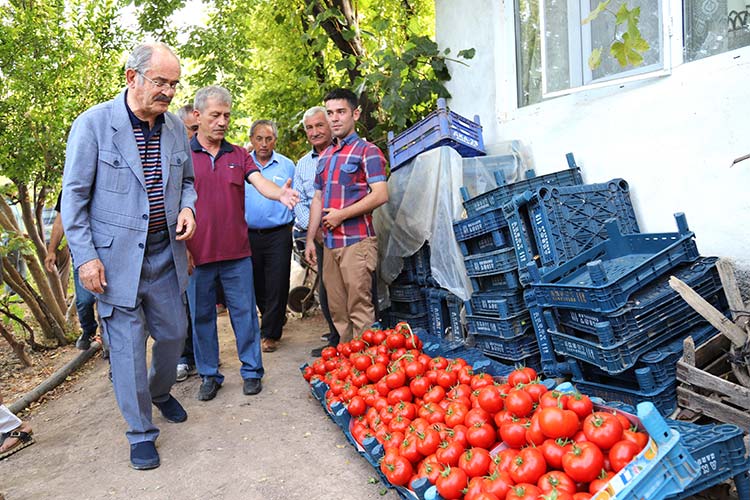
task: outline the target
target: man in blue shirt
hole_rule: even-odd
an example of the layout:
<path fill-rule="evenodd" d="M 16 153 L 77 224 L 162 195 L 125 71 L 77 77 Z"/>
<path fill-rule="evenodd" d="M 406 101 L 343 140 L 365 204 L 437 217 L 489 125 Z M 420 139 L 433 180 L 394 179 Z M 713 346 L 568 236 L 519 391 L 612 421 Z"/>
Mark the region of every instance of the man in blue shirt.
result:
<path fill-rule="evenodd" d="M 291 268 L 293 212 L 283 205 L 263 197 L 251 184 L 245 184 L 245 217 L 248 227 L 248 233 L 252 254 L 255 293 L 258 308 L 261 314 L 261 344 L 263 352 L 272 352 L 277 349 L 285 320 Z M 295 165 L 290 159 L 274 151 L 278 134 L 276 124 L 269 120 L 257 120 L 251 125 L 250 138 L 253 148 L 251 156 L 263 176 L 280 186 L 294 177 Z"/>

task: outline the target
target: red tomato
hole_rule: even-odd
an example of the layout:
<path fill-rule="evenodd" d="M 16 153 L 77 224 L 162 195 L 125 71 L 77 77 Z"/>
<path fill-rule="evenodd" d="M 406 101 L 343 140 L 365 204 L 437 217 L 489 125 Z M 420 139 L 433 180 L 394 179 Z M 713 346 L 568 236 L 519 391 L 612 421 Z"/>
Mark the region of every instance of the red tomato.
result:
<path fill-rule="evenodd" d="M 548 391 L 547 387 L 543 384 L 536 382 L 527 384 L 522 388 L 531 395 L 534 402 L 539 402 L 542 395 Z"/>
<path fill-rule="evenodd" d="M 512 463 L 516 456 L 519 451 L 518 449 L 508 448 L 499 452 L 493 459 L 493 465 L 490 466 L 490 474 L 496 471 L 508 473 L 510 469 Z"/>
<path fill-rule="evenodd" d="M 496 443 L 496 430 L 488 423 L 479 423 L 479 422 L 468 428 L 466 435 L 468 443 L 472 446 L 482 448 L 489 449 Z"/>
<path fill-rule="evenodd" d="M 397 454 L 393 454 L 391 456 L 386 455 L 381 463 L 381 470 L 391 484 L 399 486 L 403 486 L 407 485 L 413 474 L 413 467 L 409 460 L 404 457 Z"/>
<path fill-rule="evenodd" d="M 477 390 L 485 386 L 489 385 L 493 385 L 495 382 L 493 378 L 489 375 L 485 373 L 474 374 L 470 382 L 470 386 L 472 390 Z"/>
<path fill-rule="evenodd" d="M 533 400 L 531 395 L 521 389 L 514 389 L 509 392 L 505 399 L 505 407 L 507 411 L 518 417 L 525 417 L 529 415 L 533 408 Z"/>
<path fill-rule="evenodd" d="M 435 453 L 437 460 L 441 463 L 450 466 L 457 466 L 460 457 L 465 450 L 464 446 L 460 442 L 452 441 L 442 441 Z"/>
<path fill-rule="evenodd" d="M 575 482 L 589 482 L 595 479 L 603 467 L 604 463 L 604 456 L 600 449 L 594 444 L 590 442 L 581 442 L 573 445 L 572 449 L 564 454 L 562 460 L 564 470 Z"/>
<path fill-rule="evenodd" d="M 439 494 L 446 500 L 456 500 L 462 498 L 464 488 L 466 488 L 468 483 L 468 478 L 465 472 L 460 467 L 446 467 L 444 471 L 438 476 L 436 483 L 436 487 Z"/>
<path fill-rule="evenodd" d="M 445 389 L 439 385 L 437 385 L 430 388 L 422 397 L 425 402 L 436 403 L 442 401 L 445 397 Z"/>
<path fill-rule="evenodd" d="M 624 439 L 614 444 L 610 449 L 608 455 L 609 461 L 612 469 L 615 473 L 618 472 L 634 458 L 640 451 L 639 445 L 632 441 Z"/>
<path fill-rule="evenodd" d="M 593 412 L 593 404 L 591 400 L 588 396 L 578 393 L 576 393 L 568 397 L 567 404 L 567 409 L 574 411 L 578 415 L 579 419 L 584 419 Z"/>
<path fill-rule="evenodd" d="M 516 456 L 510 466 L 509 474 L 516 483 L 527 483 L 536 484 L 541 476 L 546 472 L 547 466 L 542 454 L 537 448 L 523 448 Z"/>
<path fill-rule="evenodd" d="M 564 439 L 559 439 L 555 440 L 551 439 L 547 439 L 539 448 L 542 452 L 549 467 L 560 470 L 562 469 L 562 458 L 564 454 L 572 448 L 572 443 Z"/>
<path fill-rule="evenodd" d="M 417 439 L 414 437 L 405 437 L 398 449 L 399 454 L 407 459 L 413 464 L 417 463 L 425 457 L 419 451 L 417 447 Z"/>
<path fill-rule="evenodd" d="M 563 472 L 558 470 L 554 470 L 543 474 L 538 480 L 537 485 L 544 494 L 548 493 L 554 490 L 571 494 L 576 493 L 577 489 L 576 484 L 568 475 Z"/>
<path fill-rule="evenodd" d="M 401 333 L 392 333 L 385 338 L 386 346 L 390 349 L 398 349 L 404 347 L 406 339 Z"/>
<path fill-rule="evenodd" d="M 376 363 L 366 368 L 366 373 L 367 377 L 371 382 L 376 383 L 387 374 L 387 369 L 385 365 L 381 363 Z"/>
<path fill-rule="evenodd" d="M 525 435 L 527 443 L 532 445 L 537 446 L 541 445 L 547 437 L 543 433 L 539 424 L 539 413 L 537 412 L 531 415 Z"/>
<path fill-rule="evenodd" d="M 480 407 L 491 414 L 495 414 L 503 408 L 503 398 L 497 387 L 493 385 L 489 385 L 480 389 L 477 397 Z"/>
<path fill-rule="evenodd" d="M 632 441 L 638 445 L 640 451 L 645 447 L 648 442 L 649 437 L 647 433 L 641 431 L 637 431 L 634 427 L 629 429 L 624 429 L 623 434 L 623 439 L 626 440 Z"/>
<path fill-rule="evenodd" d="M 456 425 L 463 424 L 466 416 L 469 410 L 467 406 L 460 402 L 450 402 L 446 410 L 445 420 L 445 424 L 450 427 L 455 427 Z"/>
<path fill-rule="evenodd" d="M 337 356 L 338 356 L 338 352 L 335 347 L 330 346 L 325 348 L 321 351 L 321 355 L 324 360 L 329 360 Z"/>
<path fill-rule="evenodd" d="M 570 438 L 578 431 L 580 423 L 577 414 L 571 410 L 567 410 L 557 407 L 547 407 L 537 411 L 534 416 L 538 415 L 539 423 L 541 430 L 547 438 L 557 439 L 558 438 Z"/>
<path fill-rule="evenodd" d="M 496 470 L 491 472 L 489 476 L 485 476 L 482 480 L 482 487 L 485 492 L 493 494 L 498 497 L 498 499 L 502 500 L 506 498 L 507 494 L 513 485 L 513 480 L 507 472 L 499 471 Z"/>
<path fill-rule="evenodd" d="M 523 367 L 515 370 L 509 374 L 508 378 L 508 382 L 512 387 L 516 387 L 520 384 L 528 384 L 537 378 L 537 372 L 533 368 L 529 367 Z"/>
<path fill-rule="evenodd" d="M 353 418 L 365 414 L 366 406 L 365 402 L 363 398 L 359 396 L 354 396 L 349 402 L 347 406 L 347 410 Z"/>
<path fill-rule="evenodd" d="M 412 380 L 409 385 L 410 390 L 414 396 L 419 397 L 423 397 L 429 389 L 431 384 L 429 380 L 422 376 L 418 376 Z"/>
<path fill-rule="evenodd" d="M 518 449 L 527 444 L 526 441 L 526 425 L 530 421 L 527 419 L 516 419 L 511 422 L 507 422 L 500 427 L 499 431 L 499 435 L 503 442 L 505 442 L 509 447 Z"/>
<path fill-rule="evenodd" d="M 590 493 L 582 492 L 577 492 L 577 493 L 573 495 L 573 500 L 590 500 L 592 496 Z"/>
<path fill-rule="evenodd" d="M 417 475 L 421 477 L 426 477 L 431 484 L 435 484 L 437 478 L 440 473 L 444 468 L 444 466 L 438 462 L 436 458 L 433 455 L 432 459 L 429 457 L 425 458 L 420 464 L 418 468 Z"/>
<path fill-rule="evenodd" d="M 444 389 L 448 389 L 456 384 L 457 378 L 457 372 L 450 370 L 438 370 L 436 376 L 436 382 L 440 387 L 441 385 Z"/>
<path fill-rule="evenodd" d="M 459 458 L 458 466 L 465 471 L 469 478 L 487 475 L 492 459 L 487 449 L 474 447 L 465 451 Z"/>
<path fill-rule="evenodd" d="M 594 443 L 602 450 L 608 450 L 618 441 L 622 439 L 623 431 L 622 424 L 616 416 L 610 413 L 604 412 L 594 412 L 585 419 L 583 425 L 583 431 L 588 441 Z"/>
<path fill-rule="evenodd" d="M 478 423 L 492 422 L 493 421 L 489 413 L 481 408 L 473 408 L 467 412 L 464 423 L 468 428 Z"/>
<path fill-rule="evenodd" d="M 592 481 L 589 485 L 589 493 L 592 495 L 603 488 L 615 474 L 613 471 L 605 471 L 603 470 L 596 479 Z"/>
<path fill-rule="evenodd" d="M 541 492 L 538 487 L 532 484 L 526 483 L 520 483 L 522 484 L 517 484 L 511 488 L 506 497 L 506 500 L 537 500 Z"/>

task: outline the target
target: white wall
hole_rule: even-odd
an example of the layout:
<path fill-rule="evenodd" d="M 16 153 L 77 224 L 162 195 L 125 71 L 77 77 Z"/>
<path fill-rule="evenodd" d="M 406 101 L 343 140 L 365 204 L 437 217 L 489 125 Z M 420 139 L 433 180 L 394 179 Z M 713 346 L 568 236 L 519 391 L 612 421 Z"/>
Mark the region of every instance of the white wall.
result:
<path fill-rule="evenodd" d="M 517 110 L 515 100 L 515 55 L 511 6 L 496 0 L 436 0 L 437 38 L 440 46 L 459 49 L 477 47 L 477 55 L 468 68 L 455 64 L 451 65 L 452 79 L 447 85 L 454 98 L 449 103 L 450 108 L 465 116 L 481 115 L 486 145 L 516 138 L 530 146 L 538 174 L 564 169 L 566 151 L 574 153 L 587 182 L 602 182 L 615 177 L 623 177 L 629 184 L 642 232 L 671 232 L 677 230 L 671 214 L 684 211 L 702 254 L 730 257 L 746 272 L 750 267 L 750 159 L 729 168 L 733 159 L 750 153 L 750 47 L 674 67 L 671 76 L 576 93 Z"/>

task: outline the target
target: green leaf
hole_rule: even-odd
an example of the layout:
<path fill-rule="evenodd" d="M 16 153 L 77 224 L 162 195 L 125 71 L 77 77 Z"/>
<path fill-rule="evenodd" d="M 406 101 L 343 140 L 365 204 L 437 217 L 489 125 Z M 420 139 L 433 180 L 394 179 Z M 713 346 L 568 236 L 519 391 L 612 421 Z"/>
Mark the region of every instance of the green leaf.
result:
<path fill-rule="evenodd" d="M 343 37 L 346 41 L 350 41 L 353 39 L 357 36 L 357 32 L 355 30 L 349 29 L 345 29 L 341 31 L 342 38 Z"/>
<path fill-rule="evenodd" d="M 621 24 L 627 22 L 631 15 L 631 11 L 628 8 L 627 3 L 622 3 L 616 14 L 616 24 Z"/>
<path fill-rule="evenodd" d="M 592 11 L 589 14 L 586 18 L 581 21 L 581 24 L 584 25 L 589 23 L 598 17 L 599 14 L 605 10 L 611 1 L 612 0 L 606 0 L 599 3 L 597 7 Z"/>
<path fill-rule="evenodd" d="M 596 48 L 591 51 L 591 53 L 588 59 L 588 64 L 589 68 L 593 71 L 599 67 L 601 63 L 601 59 L 602 49 L 600 48 Z"/>
<path fill-rule="evenodd" d="M 471 59 L 475 56 L 476 50 L 475 48 L 471 48 L 469 49 L 465 49 L 458 52 L 457 56 L 460 57 L 467 59 Z M 446 51 L 446 56 L 448 53 L 448 51 Z"/>

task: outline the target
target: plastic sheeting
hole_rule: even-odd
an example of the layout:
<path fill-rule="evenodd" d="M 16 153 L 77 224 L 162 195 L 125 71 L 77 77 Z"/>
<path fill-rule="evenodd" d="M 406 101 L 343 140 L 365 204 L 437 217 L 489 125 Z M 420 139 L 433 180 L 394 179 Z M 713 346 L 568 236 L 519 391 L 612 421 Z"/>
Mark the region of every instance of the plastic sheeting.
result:
<path fill-rule="evenodd" d="M 528 166 L 521 143 L 517 141 L 507 141 L 503 154 L 492 156 L 462 159 L 456 151 L 446 146 L 424 152 L 392 174 L 388 180 L 389 202 L 374 212 L 374 224 L 379 243 L 380 264 L 379 269 L 381 281 L 390 284 L 399 274 L 403 267 L 403 258 L 412 255 L 423 246 L 425 242 L 429 242 L 431 251 L 431 274 L 438 284 L 463 300 L 468 300 L 471 295 L 471 287 L 464 263 L 464 259 L 454 235 L 452 222 L 464 217 L 460 187 L 465 187 L 471 197 L 497 187 L 493 173 L 500 170 L 507 183 L 516 182 Z"/>

